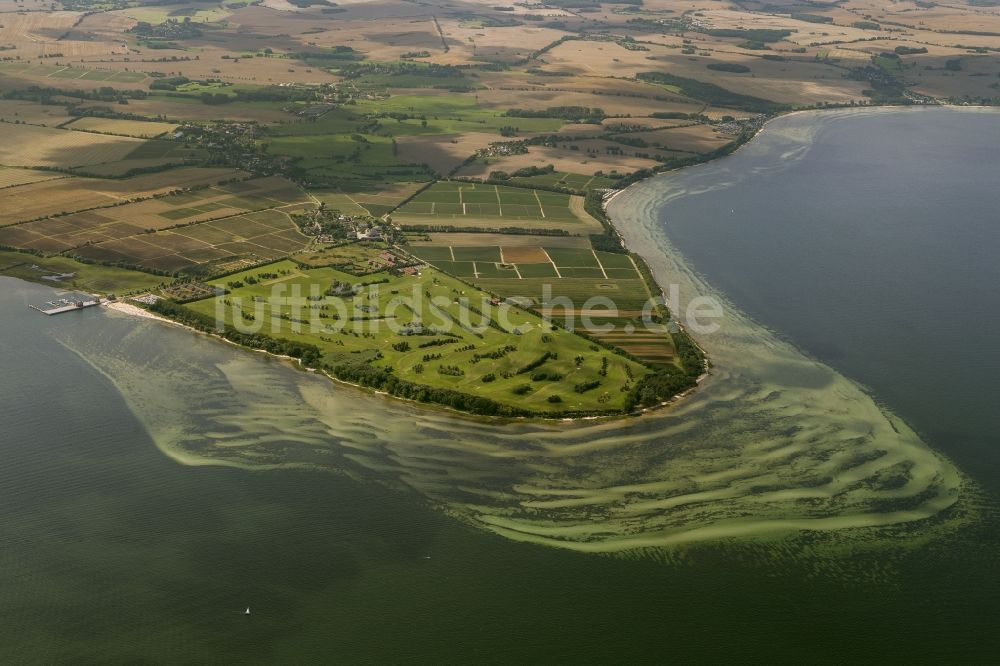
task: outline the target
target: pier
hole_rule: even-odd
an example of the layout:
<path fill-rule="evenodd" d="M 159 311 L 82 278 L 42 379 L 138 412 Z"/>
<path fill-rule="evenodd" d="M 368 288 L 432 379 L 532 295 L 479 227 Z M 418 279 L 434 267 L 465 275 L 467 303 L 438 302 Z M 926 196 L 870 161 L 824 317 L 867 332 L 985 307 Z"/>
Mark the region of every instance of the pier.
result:
<path fill-rule="evenodd" d="M 54 315 L 86 308 L 99 305 L 100 301 L 99 297 L 87 295 L 72 294 L 62 298 L 56 299 L 45 303 L 41 305 L 30 305 L 30 307 L 47 315 Z"/>

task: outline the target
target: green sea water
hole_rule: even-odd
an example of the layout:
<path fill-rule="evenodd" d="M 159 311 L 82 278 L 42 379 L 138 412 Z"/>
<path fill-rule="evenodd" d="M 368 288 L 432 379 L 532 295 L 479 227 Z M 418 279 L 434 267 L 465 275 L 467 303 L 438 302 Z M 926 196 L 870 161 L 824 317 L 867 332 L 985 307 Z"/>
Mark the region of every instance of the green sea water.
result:
<path fill-rule="evenodd" d="M 176 327 L 97 309 L 49 319 L 24 307 L 52 290 L 7 279 L 0 284 L 0 414 L 5 430 L 0 442 L 0 624 L 2 661 L 21 663 L 572 663 L 935 661 L 961 659 L 983 663 L 996 653 L 997 523 L 992 492 L 968 465 L 956 464 L 946 441 L 927 442 L 855 384 L 728 306 L 721 331 L 702 340 L 715 362 L 713 376 L 695 395 L 669 410 L 624 422 L 563 424 L 487 423 L 359 392 Z M 668 241 L 660 214 L 689 196 L 679 175 L 643 184 L 617 199 L 611 210 L 665 284 L 678 282 L 687 296 L 714 292 Z M 813 123 L 790 133 L 796 146 L 816 146 L 825 135 Z M 767 163 L 766 155 L 742 152 L 711 167 L 729 168 L 745 154 Z M 770 146 L 772 161 L 790 146 L 784 137 Z M 753 146 L 768 146 L 770 129 Z"/>

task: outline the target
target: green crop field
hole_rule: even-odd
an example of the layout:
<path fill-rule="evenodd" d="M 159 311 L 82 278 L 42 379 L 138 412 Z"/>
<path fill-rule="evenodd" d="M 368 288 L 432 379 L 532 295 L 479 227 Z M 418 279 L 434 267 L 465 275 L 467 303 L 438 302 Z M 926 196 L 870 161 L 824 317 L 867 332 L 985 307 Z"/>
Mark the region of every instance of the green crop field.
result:
<path fill-rule="evenodd" d="M 456 261 L 469 261 L 490 262 L 499 263 L 501 260 L 500 252 L 498 247 L 459 247 L 451 249 Z"/>
<path fill-rule="evenodd" d="M 286 157 L 296 161 L 296 168 L 302 172 L 310 182 L 355 190 L 370 190 L 382 184 L 430 180 L 431 172 L 423 165 L 409 163 L 396 157 L 396 147 L 391 137 L 354 132 L 345 134 L 304 133 L 308 128 L 315 132 L 322 128 L 316 123 L 290 125 L 297 131 L 275 131 L 259 140 L 260 145 L 265 146 L 269 154 Z M 388 209 L 379 209 L 381 215 Z"/>
<path fill-rule="evenodd" d="M 435 263 L 440 269 L 448 273 L 459 277 L 470 278 L 476 275 L 475 263 L 470 261 L 456 262 L 458 261 L 440 261 Z"/>
<path fill-rule="evenodd" d="M 454 257 L 450 246 L 419 246 L 409 248 L 411 253 L 421 259 L 434 263 L 442 261 L 454 262 Z"/>
<path fill-rule="evenodd" d="M 352 108 L 356 114 L 404 114 L 412 117 L 399 119 L 382 119 L 380 129 L 396 136 L 451 134 L 466 132 L 497 132 L 503 127 L 513 127 L 522 132 L 554 132 L 564 125 L 565 121 L 553 118 L 512 118 L 495 109 L 486 109 L 479 106 L 473 98 L 457 95 L 418 95 L 400 94 L 387 99 L 369 100 L 359 100 Z"/>
<path fill-rule="evenodd" d="M 515 279 L 513 278 L 583 278 L 606 279 L 617 281 L 642 279 L 629 255 L 594 251 L 582 248 L 540 247 L 536 248 L 528 247 L 509 248 L 502 254 L 500 246 L 453 246 L 432 245 L 411 247 L 409 252 L 447 272 L 464 277 Z M 528 257 L 530 261 L 522 261 L 519 257 Z M 475 262 L 475 266 L 469 266 L 469 262 Z M 548 258 L 548 263 L 539 260 Z"/>
<path fill-rule="evenodd" d="M 599 267 L 598 261 L 592 250 L 588 250 L 571 248 L 545 248 L 546 253 L 548 254 L 554 264 L 560 269 L 571 267 Z"/>
<path fill-rule="evenodd" d="M 550 301 L 545 298 L 546 293 L 550 298 L 568 297 L 576 308 L 581 308 L 590 298 L 598 296 L 611 299 L 621 311 L 640 311 L 646 304 L 650 296 L 645 283 L 638 278 L 625 280 L 576 278 L 548 279 L 544 278 L 482 279 L 476 280 L 477 285 L 489 291 L 507 296 L 517 296 L 529 298 L 537 305 L 544 306 Z"/>
<path fill-rule="evenodd" d="M 518 275 L 516 269 L 512 266 L 504 265 L 495 263 L 475 261 L 476 273 L 476 277 L 481 278 L 504 278 Z"/>
<path fill-rule="evenodd" d="M 327 364 L 368 362 L 377 367 L 392 368 L 396 377 L 420 384 L 451 389 L 542 412 L 581 411 L 610 411 L 622 408 L 626 393 L 622 389 L 648 372 L 644 366 L 607 351 L 568 331 L 554 329 L 537 316 L 507 305 L 492 305 L 487 294 L 430 268 L 412 276 L 381 273 L 358 277 L 329 268 L 304 269 L 287 260 L 214 280 L 209 284 L 229 290 L 227 294 L 189 304 L 190 308 L 213 317 L 223 317 L 229 325 L 319 346 Z M 599 381 L 595 388 L 578 393 L 574 387 Z M 497 324 L 486 325 L 483 312 Z M 549 401 L 551 396 L 559 396 L 560 402 Z M 608 368 L 602 373 L 605 357 Z"/>
<path fill-rule="evenodd" d="M 405 222 L 420 221 L 429 224 L 451 224 L 459 226 L 473 220 L 496 218 L 495 224 L 515 226 L 523 222 L 536 223 L 551 222 L 552 226 L 559 227 L 566 223 L 582 223 L 570 207 L 570 195 L 519 188 L 453 181 L 441 181 L 426 189 L 396 211 L 396 216 Z"/>
<path fill-rule="evenodd" d="M 0 275 L 28 280 L 67 289 L 78 289 L 93 293 L 106 294 L 110 293 L 121 294 L 144 291 L 161 287 L 169 283 L 172 279 L 117 267 L 83 263 L 62 256 L 43 257 L 22 253 L 0 250 Z"/>
<path fill-rule="evenodd" d="M 516 264 L 517 270 L 521 278 L 554 278 L 558 277 L 554 266 L 550 263 L 542 263 L 538 264 Z"/>
<path fill-rule="evenodd" d="M 561 276 L 567 278 L 588 278 L 599 279 L 603 278 L 605 274 L 600 268 L 596 267 L 561 267 L 558 269 Z"/>
<path fill-rule="evenodd" d="M 631 258 L 628 254 L 613 253 L 597 251 L 596 255 L 602 266 L 605 270 L 618 269 L 634 271 L 636 270 L 635 266 Z"/>
<path fill-rule="evenodd" d="M 574 173 L 554 171 L 549 173 L 532 176 L 514 176 L 511 181 L 524 185 L 534 185 L 556 187 L 564 187 L 579 190 L 586 190 L 592 188 L 612 188 L 616 182 L 612 179 L 604 176 L 590 176 Z"/>

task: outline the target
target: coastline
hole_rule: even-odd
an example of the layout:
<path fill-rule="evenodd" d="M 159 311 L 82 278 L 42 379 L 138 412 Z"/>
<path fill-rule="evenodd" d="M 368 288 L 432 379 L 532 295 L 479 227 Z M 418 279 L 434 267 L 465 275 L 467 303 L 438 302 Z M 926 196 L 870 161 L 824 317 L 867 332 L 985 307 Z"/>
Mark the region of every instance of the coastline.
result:
<path fill-rule="evenodd" d="M 489 422 L 534 421 L 545 423 L 558 422 L 615 421 L 625 419 L 641 418 L 653 413 L 671 409 L 698 391 L 711 374 L 712 360 L 704 346 L 686 331 L 684 324 L 675 313 L 670 313 L 672 321 L 703 356 L 703 372 L 695 378 L 694 385 L 661 402 L 625 413 L 591 414 L 578 415 L 568 414 L 535 414 L 523 416 L 493 416 L 460 410 L 446 405 L 421 402 L 387 393 L 383 391 L 335 377 L 326 371 L 303 366 L 300 359 L 246 346 L 227 339 L 222 335 L 200 330 L 187 324 L 155 314 L 147 309 L 121 301 L 102 304 L 120 313 L 168 323 L 217 339 L 239 348 L 273 357 L 293 364 L 296 368 L 320 374 L 338 384 L 390 399 L 416 404 L 421 408 L 439 410 Z M 607 211 L 609 205 L 619 196 L 660 176 L 715 162 L 734 154 L 749 144 L 773 121 L 786 116 L 797 114 L 821 112 L 825 110 L 794 110 L 777 114 L 769 118 L 750 134 L 734 140 L 739 143 L 723 155 L 714 155 L 702 161 L 656 172 L 614 192 L 602 201 L 601 205 L 613 232 L 619 236 L 626 251 L 637 255 L 649 267 L 648 258 L 633 250 L 618 222 Z M 652 276 L 651 292 L 654 287 L 660 297 L 665 297 L 661 281 Z M 870 107 L 875 108 L 895 108 L 891 107 Z"/>
<path fill-rule="evenodd" d="M 252 467 L 305 463 L 339 473 L 360 474 L 410 488 L 454 518 L 508 539 L 581 552 L 627 554 L 723 539 L 750 541 L 785 539 L 807 531 L 810 551 L 834 554 L 844 547 L 899 549 L 949 535 L 976 518 L 976 487 L 959 469 L 857 383 L 755 323 L 695 272 L 665 237 L 656 212 L 668 192 L 656 181 L 646 181 L 615 200 L 610 210 L 629 246 L 642 252 L 658 284 L 678 284 L 684 297 L 711 294 L 725 303 L 721 329 L 704 340 L 714 362 L 712 378 L 665 409 L 656 409 L 636 418 L 576 419 L 554 428 L 555 422 L 536 418 L 496 419 L 376 395 L 371 389 L 361 392 L 328 390 L 327 378 L 236 357 L 212 344 L 165 377 L 143 365 L 146 354 L 142 335 L 95 350 L 84 344 L 75 345 L 120 386 L 162 450 L 175 459 Z M 263 400 L 273 414 L 298 414 L 295 429 L 275 433 L 269 420 L 259 418 Z M 166 334 L 167 349 L 185 349 L 184 337 Z M 289 437 L 309 442 L 301 449 L 273 446 Z M 203 395 L 226 396 L 219 406 L 207 409 Z M 878 481 L 889 474 L 900 481 L 887 487 Z M 318 459 L 313 452 L 318 445 L 330 458 Z M 177 405 L 164 412 L 166 395 Z"/>
<path fill-rule="evenodd" d="M 110 309 L 126 314 L 168 323 L 218 339 L 245 350 L 266 354 L 280 360 L 292 362 L 295 367 L 320 374 L 339 384 L 352 387 L 374 395 L 386 396 L 390 399 L 413 403 L 424 409 L 432 409 L 465 416 L 475 420 L 491 422 L 528 421 L 546 422 L 611 421 L 640 418 L 653 413 L 671 409 L 697 392 L 711 375 L 713 361 L 708 349 L 698 340 L 689 334 L 677 313 L 671 313 L 671 319 L 703 356 L 704 370 L 695 380 L 694 385 L 659 403 L 627 413 L 587 414 L 537 414 L 501 417 L 474 413 L 439 404 L 420 402 L 332 376 L 329 372 L 305 367 L 297 358 L 243 345 L 226 338 L 153 313 L 146 309 L 129 303 L 119 302 L 103 303 Z M 722 155 L 717 155 L 703 161 L 657 172 L 611 193 L 601 204 L 613 232 L 618 235 L 627 251 L 635 254 L 650 267 L 650 254 L 633 251 L 633 247 L 648 247 L 649 238 L 636 240 L 630 232 L 628 221 L 608 212 L 609 208 L 620 199 L 621 195 L 646 187 L 656 178 L 717 162 L 726 157 L 734 155 L 748 146 L 774 121 L 795 115 L 816 114 L 842 114 L 889 112 L 925 108 L 897 106 L 869 106 L 828 109 L 806 109 L 783 112 L 769 118 L 742 140 L 731 150 Z M 663 296 L 663 280 L 652 273 L 652 286 Z M 992 107 L 982 107 L 986 111 Z"/>
<path fill-rule="evenodd" d="M 335 384 L 358 390 L 369 395 L 410 404 L 419 409 L 441 412 L 482 422 L 538 422 L 542 423 L 565 422 L 607 422 L 636 417 L 674 403 L 678 399 L 690 393 L 694 389 L 689 389 L 661 404 L 631 413 L 596 414 L 579 416 L 556 415 L 548 416 L 543 414 L 527 416 L 491 416 L 460 410 L 443 404 L 422 402 L 396 395 L 336 377 L 324 370 L 304 366 L 298 358 L 240 344 L 216 333 L 208 332 L 178 321 L 158 315 L 146 309 L 130 303 L 116 301 L 102 303 L 106 308 L 125 315 L 165 323 L 231 346 L 244 351 L 260 354 L 285 362 L 299 370 L 322 376 Z"/>

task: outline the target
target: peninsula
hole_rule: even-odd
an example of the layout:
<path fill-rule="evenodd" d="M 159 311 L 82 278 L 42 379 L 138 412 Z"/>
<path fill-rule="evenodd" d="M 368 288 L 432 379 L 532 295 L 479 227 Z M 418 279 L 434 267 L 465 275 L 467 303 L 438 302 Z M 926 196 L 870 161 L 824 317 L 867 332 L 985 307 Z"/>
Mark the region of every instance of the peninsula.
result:
<path fill-rule="evenodd" d="M 625 414 L 661 404 L 693 387 L 708 365 L 702 352 L 661 302 L 661 290 L 643 260 L 623 243 L 602 206 L 606 196 L 655 173 L 725 156 L 753 136 L 770 116 L 796 109 L 883 104 L 996 104 L 999 99 L 1000 16 L 991 8 L 911 6 L 859 2 L 781 6 L 664 0 L 416 4 L 404 2 L 166 2 L 62 0 L 59 12 L 38 2 L 7 3 L 0 35 L 0 274 L 136 302 L 167 318 L 246 346 L 290 357 L 335 379 L 410 399 L 484 415 L 566 417 Z"/>

